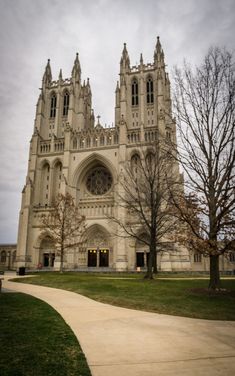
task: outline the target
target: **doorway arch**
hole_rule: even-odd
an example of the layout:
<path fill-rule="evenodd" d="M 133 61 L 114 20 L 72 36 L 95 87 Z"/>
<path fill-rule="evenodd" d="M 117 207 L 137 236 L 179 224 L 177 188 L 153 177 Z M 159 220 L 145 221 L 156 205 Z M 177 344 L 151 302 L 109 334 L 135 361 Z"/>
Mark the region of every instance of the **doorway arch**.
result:
<path fill-rule="evenodd" d="M 112 244 L 110 235 L 108 231 L 101 225 L 95 224 L 90 227 L 87 231 L 87 267 L 110 267 L 112 260 Z"/>
<path fill-rule="evenodd" d="M 54 243 L 51 237 L 50 236 L 46 236 L 41 240 L 40 247 L 39 267 L 48 268 L 54 267 L 55 253 L 55 248 Z"/>

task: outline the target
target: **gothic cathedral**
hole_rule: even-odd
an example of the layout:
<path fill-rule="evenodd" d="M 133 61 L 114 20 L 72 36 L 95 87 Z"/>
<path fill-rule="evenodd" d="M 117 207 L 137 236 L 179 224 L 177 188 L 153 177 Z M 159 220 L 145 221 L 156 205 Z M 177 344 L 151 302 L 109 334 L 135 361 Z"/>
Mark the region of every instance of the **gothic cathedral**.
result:
<path fill-rule="evenodd" d="M 70 193 L 86 218 L 87 226 L 87 242 L 86 247 L 69 250 L 65 255 L 64 268 L 70 270 L 102 270 L 133 271 L 147 266 L 148 250 L 144 244 L 137 241 L 113 236 L 108 219 L 107 214 L 119 217 L 125 215 L 122 208 L 115 204 L 115 195 L 119 188 L 118 177 L 123 164 L 134 157 L 142 145 L 148 146 L 156 139 L 158 132 L 176 141 L 176 129 L 175 122 L 171 115 L 171 101 L 169 77 L 165 69 L 164 54 L 158 37 L 152 63 L 144 64 L 141 53 L 139 66 L 131 66 L 126 44 L 124 46 L 120 62 L 120 78 L 116 88 L 115 122 L 113 127 L 103 127 L 99 119 L 96 123 L 92 106 L 92 94 L 89 80 L 81 82 L 81 69 L 77 53 L 72 70 L 71 78 L 63 79 L 61 70 L 57 81 L 53 81 L 49 59 L 43 76 L 41 92 L 37 104 L 34 131 L 30 144 L 28 171 L 26 181 L 22 194 L 22 204 L 20 213 L 17 250 L 17 265 L 33 269 L 43 268 L 59 270 L 59 259 L 56 254 L 52 240 L 48 233 L 44 232 L 40 224 L 41 216 L 50 210 L 50 205 L 58 193 Z M 174 244 L 170 245 L 172 251 L 159 254 L 159 270 L 189 270 L 191 266 L 189 252 L 183 248 L 174 252 Z M 175 169 L 179 177 L 179 168 L 176 164 Z"/>

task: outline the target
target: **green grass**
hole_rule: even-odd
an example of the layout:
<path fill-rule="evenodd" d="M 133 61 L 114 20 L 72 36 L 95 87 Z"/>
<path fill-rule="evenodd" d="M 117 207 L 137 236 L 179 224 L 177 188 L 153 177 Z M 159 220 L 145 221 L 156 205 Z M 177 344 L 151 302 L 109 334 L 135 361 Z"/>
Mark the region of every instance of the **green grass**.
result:
<path fill-rule="evenodd" d="M 91 374 L 86 362 L 84 355 L 75 336 L 69 327 L 55 310 L 47 304 L 31 296 L 19 293 L 1 293 L 0 298 L 0 371 L 1 376 L 79 376 L 90 376 Z"/>
<path fill-rule="evenodd" d="M 235 320 L 235 279 L 223 280 L 223 287 L 231 292 L 215 295 L 210 295 L 200 291 L 207 288 L 208 284 L 208 280 L 198 278 L 194 280 L 164 279 L 147 280 L 143 279 L 143 275 L 113 274 L 104 275 L 100 274 L 66 273 L 61 274 L 57 273 L 42 273 L 34 277 L 19 280 L 22 282 L 53 287 L 76 292 L 98 301 L 124 307 L 147 311 L 187 317 L 221 320 Z"/>

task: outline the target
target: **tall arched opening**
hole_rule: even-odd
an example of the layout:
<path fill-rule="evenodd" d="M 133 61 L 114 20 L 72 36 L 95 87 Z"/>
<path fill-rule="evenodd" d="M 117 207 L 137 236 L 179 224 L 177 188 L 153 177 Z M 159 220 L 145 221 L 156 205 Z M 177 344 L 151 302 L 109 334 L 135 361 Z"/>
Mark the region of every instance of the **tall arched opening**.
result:
<path fill-rule="evenodd" d="M 136 267 L 144 269 L 147 268 L 148 263 L 149 259 L 149 247 L 146 243 L 148 240 L 148 236 L 147 234 L 143 234 L 139 237 L 144 240 L 141 241 L 139 240 L 136 241 Z"/>
<path fill-rule="evenodd" d="M 43 238 L 40 244 L 39 255 L 39 267 L 46 268 L 50 268 L 54 267 L 55 253 L 55 247 L 53 241 L 50 236 L 47 236 Z"/>
<path fill-rule="evenodd" d="M 87 231 L 87 247 L 86 251 L 87 261 L 87 268 L 93 267 L 97 267 L 106 268 L 111 266 L 113 261 L 112 262 L 113 257 L 112 250 L 112 243 L 110 235 L 106 229 L 100 225 L 92 225 Z"/>

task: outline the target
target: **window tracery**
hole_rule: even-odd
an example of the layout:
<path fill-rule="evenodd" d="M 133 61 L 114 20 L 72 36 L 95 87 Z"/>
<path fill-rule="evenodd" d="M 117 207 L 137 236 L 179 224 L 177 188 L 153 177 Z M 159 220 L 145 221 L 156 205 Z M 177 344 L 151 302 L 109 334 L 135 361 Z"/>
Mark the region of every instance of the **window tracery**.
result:
<path fill-rule="evenodd" d="M 57 98 L 55 93 L 53 93 L 51 97 L 51 102 L 50 113 L 50 117 L 53 118 L 56 116 L 56 110 Z"/>
<path fill-rule="evenodd" d="M 110 189 L 112 185 L 112 177 L 110 173 L 105 167 L 100 166 L 95 168 L 88 174 L 86 181 L 86 187 L 91 194 L 95 195 L 102 195 L 108 192 Z"/>
<path fill-rule="evenodd" d="M 132 106 L 137 106 L 138 104 L 138 83 L 137 79 L 134 79 L 132 82 Z"/>
<path fill-rule="evenodd" d="M 147 104 L 153 104 L 154 102 L 154 95 L 153 84 L 153 80 L 150 76 L 147 80 L 146 85 L 146 94 Z"/>
<path fill-rule="evenodd" d="M 3 263 L 7 262 L 6 261 L 6 251 L 2 251 L 1 254 L 1 260 L 0 261 Z"/>
<path fill-rule="evenodd" d="M 63 116 L 67 116 L 68 115 L 69 103 L 69 94 L 67 91 L 64 95 L 63 106 Z"/>

